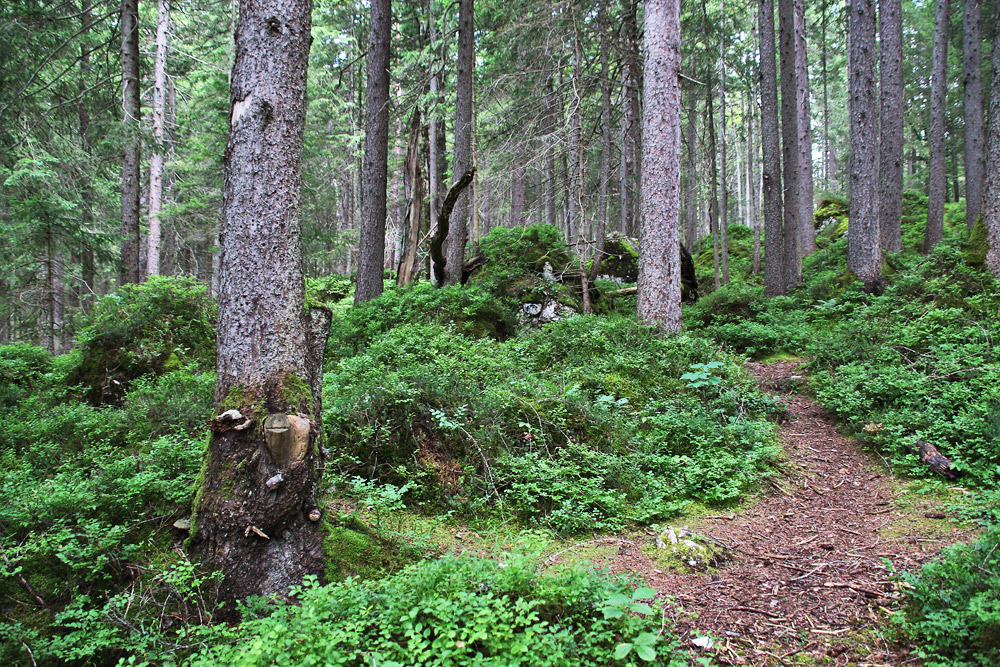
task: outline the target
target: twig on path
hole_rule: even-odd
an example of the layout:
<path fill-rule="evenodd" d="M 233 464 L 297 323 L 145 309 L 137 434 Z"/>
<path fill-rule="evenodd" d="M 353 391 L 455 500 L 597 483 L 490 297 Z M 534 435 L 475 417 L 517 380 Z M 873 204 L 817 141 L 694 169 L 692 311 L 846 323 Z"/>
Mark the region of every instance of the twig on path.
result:
<path fill-rule="evenodd" d="M 786 618 L 774 613 L 759 609 L 743 606 L 736 606 L 728 608 L 732 611 L 743 611 L 760 614 L 775 620 L 788 620 Z"/>
<path fill-rule="evenodd" d="M 772 480 L 770 483 L 773 486 L 781 493 L 789 498 L 793 498 L 794 496 L 782 487 Z"/>
<path fill-rule="evenodd" d="M 820 565 L 802 575 L 793 578 L 789 581 L 797 581 L 803 579 L 816 573 L 828 566 L 831 563 L 821 563 Z"/>

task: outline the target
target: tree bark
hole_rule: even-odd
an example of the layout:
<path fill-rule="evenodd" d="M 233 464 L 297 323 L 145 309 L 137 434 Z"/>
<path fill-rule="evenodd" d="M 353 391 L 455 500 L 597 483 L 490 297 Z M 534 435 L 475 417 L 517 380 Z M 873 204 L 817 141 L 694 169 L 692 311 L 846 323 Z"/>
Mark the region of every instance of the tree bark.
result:
<path fill-rule="evenodd" d="M 948 32 L 950 1 L 946 0 L 936 0 L 932 62 L 930 112 L 928 129 L 929 147 L 929 160 L 928 211 L 925 232 L 924 252 L 928 253 L 943 239 L 943 219 L 946 194 L 946 171 L 945 116 Z"/>
<path fill-rule="evenodd" d="M 695 244 L 701 239 L 697 238 L 698 226 L 697 199 L 699 184 L 697 165 L 697 97 L 693 86 L 688 86 L 687 137 L 687 181 L 685 210 L 687 219 L 685 239 L 689 252 L 695 252 Z M 694 71 L 692 59 L 692 71 Z"/>
<path fill-rule="evenodd" d="M 227 411 L 212 421 L 212 436 L 194 506 L 190 544 L 206 563 L 222 571 L 221 595 L 225 620 L 238 618 L 235 602 L 249 595 L 275 595 L 322 569 L 320 514 L 316 499 L 321 460 L 315 417 L 319 416 L 318 382 L 329 317 L 305 314 L 300 222 L 300 170 L 304 125 L 311 5 L 308 0 L 243 0 L 240 9 L 231 87 L 229 137 L 225 157 L 224 217 L 219 301 L 216 406 Z"/>
<path fill-rule="evenodd" d="M 963 42 L 965 149 L 964 156 L 967 226 L 969 230 L 973 228 L 982 210 L 984 171 L 984 148 L 985 144 L 981 71 L 981 53 L 982 43 L 980 23 L 981 17 L 981 0 L 965 0 L 963 15 Z"/>
<path fill-rule="evenodd" d="M 430 247 L 430 255 L 433 267 L 433 273 L 439 287 L 445 282 L 447 260 L 444 252 L 444 243 L 449 234 L 450 218 L 457 201 L 467 187 L 472 183 L 474 176 L 474 168 L 463 174 L 460 178 L 451 188 L 445 198 L 438 216 L 438 224 L 437 231 L 432 239 Z M 457 272 L 461 273 L 462 266 Z"/>
<path fill-rule="evenodd" d="M 721 286 L 720 273 L 719 222 L 719 207 L 717 150 L 714 117 L 714 103 L 712 74 L 708 71 L 706 78 L 706 99 L 705 108 L 708 136 L 707 157 L 709 161 L 710 196 L 708 204 L 709 208 L 709 226 L 713 244 L 713 266 L 714 286 L 716 290 Z M 707 25 L 707 15 L 705 19 Z"/>
<path fill-rule="evenodd" d="M 986 264 L 995 277 L 1000 278 L 1000 48 L 994 48 L 992 58 L 992 72 L 989 117 L 987 136 L 987 161 L 982 216 L 987 243 Z M 996 13 L 994 35 L 1000 35 L 1000 12 Z"/>
<path fill-rule="evenodd" d="M 401 235 L 403 244 L 402 258 L 397 273 L 397 285 L 404 286 L 413 281 L 416 262 L 416 253 L 420 235 L 421 215 L 423 208 L 423 180 L 421 166 L 422 162 L 420 154 L 421 113 L 419 108 L 415 108 L 411 119 L 408 145 L 405 163 L 405 175 L 404 186 L 406 199 L 408 203 L 406 217 Z"/>
<path fill-rule="evenodd" d="M 729 194 L 727 174 L 727 144 L 726 71 L 725 57 L 726 53 L 725 0 L 721 0 L 720 4 L 721 8 L 720 15 L 723 24 L 720 36 L 720 136 L 721 152 L 720 156 L 721 174 L 721 206 L 719 222 L 719 233 L 720 256 L 722 275 L 722 284 L 728 284 L 730 280 L 729 271 L 728 238 L 728 204 Z"/>
<path fill-rule="evenodd" d="M 121 10 L 122 101 L 124 140 L 124 153 L 122 167 L 121 202 L 122 213 L 121 236 L 121 264 L 118 284 L 137 283 L 141 280 L 139 254 L 140 224 L 140 152 L 141 141 L 139 127 L 141 114 L 140 107 L 138 0 L 121 0 Z"/>
<path fill-rule="evenodd" d="M 777 79 L 774 28 L 773 0 L 759 0 L 758 18 L 760 41 L 761 138 L 762 144 L 762 189 L 765 247 L 764 251 L 765 295 L 771 297 L 784 294 L 783 246 L 782 223 L 783 209 L 781 169 L 780 137 L 778 119 Z"/>
<path fill-rule="evenodd" d="M 680 0 L 646 0 L 644 29 L 645 75 L 642 117 L 643 121 L 641 205 L 637 312 L 641 320 L 670 332 L 681 329 L 681 291 L 679 231 L 680 217 L 680 93 L 679 77 L 681 39 L 680 22 Z"/>
<path fill-rule="evenodd" d="M 879 239 L 876 185 L 877 181 L 876 166 L 878 162 L 875 65 L 876 52 L 875 29 L 875 0 L 852 0 L 848 15 L 850 71 L 849 77 L 850 154 L 849 159 L 849 194 L 848 265 L 869 292 L 879 289 L 881 280 L 881 254 L 879 250 Z"/>
<path fill-rule="evenodd" d="M 798 150 L 800 211 L 799 222 L 801 234 L 800 239 L 800 255 L 805 256 L 815 251 L 814 200 L 810 98 L 806 41 L 805 36 L 806 30 L 803 0 L 794 0 L 795 72 L 797 110 Z"/>
<path fill-rule="evenodd" d="M 903 138 L 904 124 L 902 58 L 902 25 L 900 0 L 879 0 L 880 60 L 880 121 L 878 215 L 880 246 L 882 252 L 902 252 L 901 227 L 903 180 Z"/>
<path fill-rule="evenodd" d="M 389 118 L 389 78 L 391 23 L 391 0 L 372 0 L 367 65 L 367 85 L 365 103 L 366 130 L 364 160 L 362 171 L 363 182 L 359 258 L 354 303 L 359 304 L 378 297 L 383 293 L 383 276 L 385 256 L 385 238 L 387 210 L 387 173 Z"/>
<path fill-rule="evenodd" d="M 474 52 L 473 0 L 459 0 L 459 16 L 456 88 L 456 117 L 453 174 L 463 174 L 473 168 L 472 143 L 473 138 Z M 471 209 L 469 193 L 462 192 L 457 200 L 446 244 L 447 261 L 445 279 L 445 284 L 460 284 L 466 244 L 468 239 L 468 226 Z"/>
<path fill-rule="evenodd" d="M 797 87 L 794 4 L 794 0 L 778 0 L 781 77 L 781 119 L 784 197 L 783 202 L 784 223 L 783 245 L 784 290 L 791 290 L 801 281 L 801 242 L 802 210 L 800 158 L 797 101 Z"/>
<path fill-rule="evenodd" d="M 608 221 L 611 148 L 611 91 L 609 75 L 608 52 L 609 47 L 607 36 L 608 29 L 605 3 L 601 3 L 598 12 L 598 25 L 601 32 L 601 132 L 601 157 L 599 179 L 597 228 L 596 233 L 596 246 L 589 276 L 591 282 L 596 279 L 600 273 L 601 264 L 604 258 Z"/>
<path fill-rule="evenodd" d="M 166 78 L 170 0 L 159 0 L 154 65 L 154 79 L 152 112 L 154 149 L 150 159 L 148 231 L 146 253 L 146 276 L 160 274 L 161 242 L 161 219 L 163 182 L 165 157 L 166 97 L 167 82 Z"/>

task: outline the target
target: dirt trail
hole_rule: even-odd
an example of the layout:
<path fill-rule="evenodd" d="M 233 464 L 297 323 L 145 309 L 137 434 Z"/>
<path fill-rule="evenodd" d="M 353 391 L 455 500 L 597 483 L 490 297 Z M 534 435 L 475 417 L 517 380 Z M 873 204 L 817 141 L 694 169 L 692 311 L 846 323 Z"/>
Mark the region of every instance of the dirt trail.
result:
<path fill-rule="evenodd" d="M 836 432 L 831 419 L 819 405 L 793 392 L 797 372 L 795 363 L 747 364 L 764 389 L 780 397 L 791 417 L 780 429 L 786 455 L 765 496 L 741 511 L 703 518 L 691 531 L 710 540 L 722 554 L 722 563 L 708 573 L 683 574 L 659 569 L 637 542 L 623 541 L 610 561 L 614 571 L 639 573 L 664 596 L 672 598 L 676 607 L 667 606 L 685 645 L 706 634 L 716 638 L 711 652 L 721 664 L 756 665 L 832 664 L 837 665 L 919 665 L 903 646 L 894 645 L 884 632 L 887 611 L 898 607 L 899 595 L 884 562 L 911 571 L 937 554 L 944 545 L 972 537 L 943 519 L 938 501 L 906 496 L 883 462 Z"/>

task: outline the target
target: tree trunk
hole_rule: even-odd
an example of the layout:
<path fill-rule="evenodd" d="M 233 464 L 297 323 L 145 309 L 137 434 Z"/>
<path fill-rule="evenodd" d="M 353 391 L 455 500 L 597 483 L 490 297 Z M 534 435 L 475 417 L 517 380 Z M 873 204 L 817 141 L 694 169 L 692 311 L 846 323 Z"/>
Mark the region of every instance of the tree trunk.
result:
<path fill-rule="evenodd" d="M 141 114 L 140 107 L 138 0 L 121 0 L 122 101 L 124 137 L 124 154 L 122 166 L 121 203 L 122 213 L 121 236 L 121 264 L 118 284 L 137 283 L 141 280 L 139 254 L 140 224 L 140 152 L 141 140 L 139 126 Z"/>
<path fill-rule="evenodd" d="M 758 18 L 760 41 L 761 138 L 762 142 L 762 188 L 765 248 L 765 295 L 771 297 L 784 294 L 782 215 L 783 211 L 780 142 L 778 115 L 777 81 L 773 5 L 773 0 L 759 0 Z"/>
<path fill-rule="evenodd" d="M 964 157 L 966 200 L 966 218 L 968 230 L 973 228 L 981 212 L 982 206 L 984 171 L 984 153 L 983 106 L 981 72 L 981 52 L 982 44 L 980 23 L 981 15 L 981 0 L 965 0 L 963 16 L 964 111 L 965 131 L 965 153 Z"/>
<path fill-rule="evenodd" d="M 779 28 L 781 71 L 781 118 L 784 198 L 783 203 L 784 222 L 783 247 L 784 288 L 789 291 L 801 281 L 801 225 L 802 200 L 800 160 L 801 152 L 799 148 L 800 136 L 798 127 L 796 62 L 794 0 L 779 0 Z"/>
<path fill-rule="evenodd" d="M 879 250 L 879 239 L 876 184 L 877 180 L 876 167 L 878 163 L 875 62 L 876 54 L 875 27 L 875 0 L 852 0 L 848 18 L 850 60 L 849 77 L 850 152 L 849 161 L 849 195 L 850 203 L 848 237 L 848 265 L 868 291 L 879 290 L 881 279 L 881 254 Z"/>
<path fill-rule="evenodd" d="M 354 303 L 359 304 L 378 297 L 383 293 L 383 276 L 385 256 L 385 230 L 387 211 L 387 172 L 389 117 L 389 78 L 391 23 L 391 0 L 371 0 L 371 19 L 367 60 L 367 85 L 365 101 L 365 147 L 363 169 L 362 210 L 357 278 Z"/>
<path fill-rule="evenodd" d="M 516 162 L 514 168 L 513 178 L 511 186 L 511 206 L 509 220 L 509 226 L 514 227 L 522 224 L 523 220 L 526 202 L 526 169 L 523 161 L 520 155 L 515 156 Z"/>
<path fill-rule="evenodd" d="M 900 0 L 879 0 L 880 60 L 880 121 L 878 215 L 880 246 L 882 252 L 902 252 L 901 229 L 903 174 L 903 136 L 904 126 L 902 60 L 902 25 Z"/>
<path fill-rule="evenodd" d="M 989 116 L 987 136 L 987 160 L 982 219 L 987 242 L 986 264 L 995 277 L 1000 278 L 1000 49 L 994 47 L 992 58 L 992 73 Z M 994 35 L 1000 35 L 1000 12 L 997 12 Z"/>
<path fill-rule="evenodd" d="M 456 117 L 453 174 L 463 174 L 473 168 L 472 160 L 474 76 L 474 51 L 473 0 L 459 0 L 459 16 L 456 89 Z M 462 192 L 456 203 L 446 244 L 445 284 L 460 284 L 461 280 L 471 207 L 469 193 Z"/>
<path fill-rule="evenodd" d="M 698 213 L 697 209 L 699 182 L 697 166 L 697 99 L 694 87 L 689 85 L 687 124 L 687 167 L 688 177 L 686 193 L 686 245 L 690 253 L 695 253 L 697 241 Z M 694 59 L 692 58 L 692 72 Z"/>
<path fill-rule="evenodd" d="M 929 162 L 928 211 L 925 232 L 924 252 L 928 253 L 943 239 L 943 219 L 947 185 L 946 180 L 945 109 L 946 97 L 947 54 L 950 0 L 936 0 L 932 62 L 930 113 L 928 130 L 929 142 Z"/>
<path fill-rule="evenodd" d="M 803 0 L 794 0 L 795 67 L 796 93 L 798 116 L 799 183 L 800 209 L 800 254 L 805 256 L 815 251 L 814 201 L 812 164 L 812 146 L 810 100 L 806 41 L 805 36 L 806 30 Z"/>
<path fill-rule="evenodd" d="M 423 180 L 421 166 L 422 162 L 420 154 L 421 114 L 419 108 L 415 108 L 411 119 L 408 145 L 405 163 L 405 177 L 404 188 L 408 204 L 406 217 L 401 235 L 403 246 L 402 256 L 397 275 L 397 285 L 402 286 L 408 285 L 413 280 L 416 261 L 417 246 L 419 242 L 421 215 L 423 208 Z"/>
<path fill-rule="evenodd" d="M 680 206 L 680 92 L 679 77 L 681 39 L 680 22 L 680 0 L 647 0 L 645 8 L 644 43 L 646 78 L 643 91 L 643 123 L 641 204 L 637 311 L 641 320 L 669 331 L 681 330 L 681 292 L 679 244 Z"/>
<path fill-rule="evenodd" d="M 831 181 L 830 168 L 831 162 L 829 108 L 828 85 L 827 54 L 827 25 L 828 13 L 827 0 L 823 0 L 821 7 L 821 68 L 823 87 L 823 166 L 824 191 L 831 191 Z"/>
<path fill-rule="evenodd" d="M 728 239 L 728 203 L 729 195 L 727 173 L 727 143 L 726 130 L 727 120 L 726 97 L 726 74 L 725 57 L 726 53 L 725 6 L 725 0 L 721 0 L 720 20 L 724 22 L 720 36 L 720 126 L 721 152 L 720 156 L 721 172 L 721 206 L 719 222 L 719 242 L 721 255 L 722 283 L 727 285 L 730 281 L 729 272 Z"/>
<path fill-rule="evenodd" d="M 161 221 L 162 199 L 165 152 L 165 116 L 167 82 L 166 77 L 170 0 L 159 0 L 156 36 L 156 47 L 154 65 L 154 79 L 152 111 L 154 149 L 150 159 L 149 198 L 146 275 L 160 275 L 161 241 Z"/>
<path fill-rule="evenodd" d="M 219 302 L 216 407 L 226 411 L 212 422 L 213 435 L 206 457 L 191 528 L 191 545 L 208 564 L 222 571 L 223 616 L 232 621 L 239 615 L 234 602 L 249 595 L 277 594 L 322 569 L 320 514 L 316 497 L 322 459 L 317 419 L 320 413 L 318 384 L 330 315 L 317 307 L 307 316 L 305 309 L 299 214 L 301 161 L 310 30 L 311 2 L 300 0 L 261 0 L 241 2 L 232 79 L 229 135 L 225 163 L 224 221 Z"/>
<path fill-rule="evenodd" d="M 547 133 L 548 139 L 545 149 L 545 170 L 544 174 L 545 184 L 545 224 L 555 226 L 556 222 L 555 159 L 555 147 L 556 117 L 552 76 L 550 75 L 546 80 Z"/>
<path fill-rule="evenodd" d="M 599 179 L 597 228 L 596 233 L 596 247 L 589 277 L 592 282 L 600 273 L 600 269 L 604 256 L 608 222 L 611 145 L 611 92 L 609 75 L 608 52 L 609 47 L 607 36 L 608 29 L 605 3 L 601 3 L 598 12 L 598 25 L 601 32 L 601 131 L 601 157 Z"/>
<path fill-rule="evenodd" d="M 709 162 L 710 196 L 708 204 L 709 208 L 709 226 L 713 244 L 713 256 L 714 288 L 717 289 L 721 286 L 720 271 L 718 181 L 715 126 L 714 121 L 714 106 L 712 77 L 710 73 L 706 77 L 706 124 L 708 135 L 707 157 Z"/>

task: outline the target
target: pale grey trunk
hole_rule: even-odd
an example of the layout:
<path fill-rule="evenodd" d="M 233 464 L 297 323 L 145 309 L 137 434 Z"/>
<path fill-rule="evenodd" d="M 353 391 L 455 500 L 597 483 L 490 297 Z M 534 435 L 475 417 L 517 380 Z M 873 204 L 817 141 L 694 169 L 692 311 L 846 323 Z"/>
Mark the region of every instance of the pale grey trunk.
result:
<path fill-rule="evenodd" d="M 546 80 L 546 94 L 547 130 L 548 138 L 545 149 L 545 169 L 544 173 L 545 189 L 545 224 L 556 226 L 556 199 L 555 176 L 555 142 L 556 118 L 553 83 L 553 79 L 550 75 Z"/>
<path fill-rule="evenodd" d="M 994 47 L 992 58 L 992 73 L 988 129 L 987 134 L 987 162 L 982 217 L 988 244 L 985 263 L 994 275 L 1000 280 L 1000 49 Z M 1000 12 L 997 11 L 994 35 L 1000 35 Z"/>
<path fill-rule="evenodd" d="M 456 115 L 453 175 L 455 180 L 473 167 L 472 145 L 473 131 L 474 64 L 473 0 L 459 0 L 459 16 L 456 88 Z M 459 197 L 451 217 L 449 235 L 446 242 L 445 284 L 460 284 L 467 240 L 470 214 L 472 208 L 469 193 L 464 191 Z"/>
<path fill-rule="evenodd" d="M 681 39 L 680 22 L 680 0 L 646 0 L 644 28 L 645 76 L 642 114 L 643 124 L 640 234 L 637 312 L 641 320 L 670 332 L 681 329 L 681 292 L 679 244 L 680 204 L 680 92 L 679 77 Z"/>
<path fill-rule="evenodd" d="M 524 214 L 526 201 L 526 171 L 524 163 L 520 155 L 515 156 L 516 163 L 514 169 L 513 180 L 511 186 L 511 204 L 509 221 L 509 225 L 512 227 L 521 225 Z"/>
<path fill-rule="evenodd" d="M 119 284 L 139 282 L 141 278 L 140 269 L 140 152 L 141 140 L 139 128 L 141 114 L 140 107 L 138 0 L 121 0 L 121 10 L 122 103 L 124 138 L 124 151 L 122 167 L 121 202 L 121 264 L 119 276 Z"/>
<path fill-rule="evenodd" d="M 383 291 L 383 275 L 385 256 L 385 238 L 387 210 L 387 176 L 389 113 L 389 77 L 391 20 L 391 0 L 371 0 L 371 20 L 367 61 L 367 86 L 365 100 L 365 148 L 362 172 L 362 207 L 357 279 L 354 303 L 359 304 L 380 296 Z"/>
<path fill-rule="evenodd" d="M 751 91 L 748 117 L 748 155 L 747 164 L 750 214 L 753 233 L 752 267 L 753 275 L 759 275 L 761 268 L 761 216 L 759 196 L 760 192 L 760 186 L 755 166 L 760 154 L 758 146 L 758 133 L 753 130 L 756 116 L 755 109 L 753 85 L 751 82 Z"/>
<path fill-rule="evenodd" d="M 720 143 L 721 152 L 720 156 L 721 174 L 721 206 L 719 222 L 719 241 L 721 256 L 722 284 L 728 284 L 730 279 L 729 274 L 728 235 L 728 204 L 729 194 L 727 174 L 727 140 L 726 77 L 725 56 L 726 52 L 725 27 L 723 22 L 720 43 Z M 721 0 L 721 9 L 720 14 L 721 20 L 725 22 L 725 1 Z"/>
<path fill-rule="evenodd" d="M 875 9 L 875 0 L 852 0 L 848 18 L 849 42 L 849 107 L 850 127 L 849 194 L 848 265 L 868 291 L 878 290 L 881 280 L 881 254 L 879 248 L 879 237 L 877 199 L 877 137 Z"/>
<path fill-rule="evenodd" d="M 796 56 L 794 22 L 794 0 L 778 0 L 781 77 L 781 120 L 784 194 L 783 203 L 784 222 L 783 235 L 783 262 L 785 291 L 794 288 L 801 281 L 801 213 L 803 209 L 801 201 L 800 156 L 799 144 L 800 136 L 798 129 Z"/>
<path fill-rule="evenodd" d="M 778 116 L 778 107 L 773 0 L 759 0 L 758 22 L 760 38 L 761 139 L 762 143 L 762 189 L 765 249 L 765 295 L 770 297 L 784 294 L 782 217 L 783 213 L 780 138 Z"/>
<path fill-rule="evenodd" d="M 620 220 L 620 232 L 628 236 L 632 227 L 633 211 L 633 193 L 634 151 L 632 127 L 636 121 L 632 114 L 632 107 L 629 100 L 628 85 L 628 69 L 623 67 L 622 124 L 621 131 L 622 153 L 619 172 Z"/>
<path fill-rule="evenodd" d="M 903 178 L 903 138 L 904 124 L 902 61 L 902 25 L 900 0 L 879 0 L 880 60 L 879 72 L 880 80 L 880 119 L 878 217 L 880 248 L 882 252 L 898 252 L 902 251 L 901 228 Z"/>
<path fill-rule="evenodd" d="M 642 143 L 645 120 L 640 114 L 640 100 L 642 95 L 643 71 L 643 56 L 640 50 L 640 38 L 637 21 L 638 0 L 630 0 L 625 8 L 624 27 L 626 38 L 626 57 L 628 73 L 628 99 L 630 124 L 629 129 L 630 134 L 629 139 L 633 159 L 632 168 L 632 177 L 628 180 L 631 188 L 629 199 L 630 203 L 626 229 L 626 234 L 631 237 L 635 236 L 639 222 L 636 218 L 640 213 L 640 208 L 636 201 L 637 197 L 636 193 L 643 174 L 642 158 L 643 152 Z"/>
<path fill-rule="evenodd" d="M 828 192 L 831 188 L 831 171 L 830 166 L 832 160 L 830 142 L 829 106 L 828 87 L 827 52 L 827 23 L 828 15 L 827 0 L 823 0 L 821 7 L 821 69 L 823 89 L 823 161 L 822 168 L 824 187 Z"/>
<path fill-rule="evenodd" d="M 945 117 L 948 31 L 950 0 L 936 0 L 932 61 L 931 94 L 928 132 L 929 146 L 929 158 L 928 211 L 925 232 L 924 252 L 928 254 L 943 237 L 943 225 L 944 205 L 946 197 L 946 170 Z"/>
<path fill-rule="evenodd" d="M 812 145 L 810 99 L 806 41 L 805 36 L 806 30 L 803 0 L 794 0 L 795 68 L 798 131 L 800 216 L 799 223 L 801 232 L 800 241 L 800 252 L 802 256 L 812 253 L 816 248 L 815 242 L 814 209 L 814 194 L 812 164 Z"/>
<path fill-rule="evenodd" d="M 153 127 L 153 152 L 150 159 L 149 178 L 149 202 L 148 231 L 146 251 L 146 275 L 160 275 L 161 241 L 161 219 L 164 166 L 166 148 L 165 143 L 165 116 L 167 84 L 166 78 L 170 0 L 159 0 L 154 65 L 154 76 L 153 99 L 151 111 Z"/>
<path fill-rule="evenodd" d="M 697 210 L 699 182 L 697 164 L 697 100 L 693 86 L 688 88 L 689 94 L 687 115 L 688 119 L 687 128 L 687 164 L 688 178 L 686 196 L 686 244 L 689 252 L 694 253 L 697 240 L 698 214 Z"/>
<path fill-rule="evenodd" d="M 405 220 L 400 234 L 403 246 L 402 253 L 397 275 L 397 285 L 404 286 L 412 282 L 415 276 L 416 255 L 419 239 L 423 206 L 423 180 L 421 167 L 422 161 L 420 154 L 421 113 L 419 108 L 415 108 L 411 118 L 407 151 L 404 166 L 405 173 L 404 188 L 407 203 Z"/>
<path fill-rule="evenodd" d="M 714 286 L 716 290 L 721 286 L 720 273 L 719 224 L 719 206 L 717 152 L 715 128 L 713 88 L 712 76 L 710 72 L 706 78 L 706 103 L 705 107 L 708 136 L 707 158 L 709 163 L 710 195 L 708 204 L 709 208 L 709 227 L 713 244 L 713 268 Z"/>
<path fill-rule="evenodd" d="M 601 3 L 599 8 L 598 23 L 601 34 L 601 150 L 598 197 L 598 210 L 595 251 L 589 278 L 594 281 L 600 273 L 600 267 L 604 257 L 608 221 L 611 143 L 611 93 L 608 58 L 607 19 L 605 3 Z"/>
<path fill-rule="evenodd" d="M 963 16 L 964 111 L 965 131 L 965 151 L 964 155 L 967 227 L 972 230 L 981 212 L 982 206 L 984 171 L 984 154 L 983 105 L 981 71 L 981 51 L 982 45 L 980 21 L 981 17 L 981 0 L 965 0 Z"/>
<path fill-rule="evenodd" d="M 233 621 L 239 615 L 234 602 L 249 595 L 274 595 L 322 570 L 320 511 L 316 502 L 320 456 L 317 430 L 307 419 L 296 422 L 308 438 L 303 450 L 276 449 L 259 420 L 269 413 L 268 423 L 287 424 L 284 415 L 319 416 L 318 396 L 313 395 L 326 334 L 321 331 L 310 333 L 305 309 L 300 226 L 300 174 L 310 33 L 311 3 L 306 0 L 246 0 L 241 3 L 232 78 L 228 143 L 225 156 L 224 215 L 218 316 L 216 406 L 238 410 L 241 417 L 213 419 L 213 436 L 204 464 L 204 481 L 198 490 L 191 530 L 191 544 L 210 566 L 222 571 L 221 597 L 225 604 L 222 615 Z"/>

